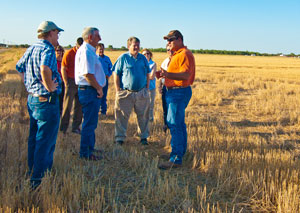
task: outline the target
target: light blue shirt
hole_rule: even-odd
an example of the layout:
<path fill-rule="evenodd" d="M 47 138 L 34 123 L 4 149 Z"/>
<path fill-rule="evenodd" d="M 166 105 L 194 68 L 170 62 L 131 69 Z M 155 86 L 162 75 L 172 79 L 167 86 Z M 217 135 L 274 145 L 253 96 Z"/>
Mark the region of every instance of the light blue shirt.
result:
<path fill-rule="evenodd" d="M 17 72 L 24 73 L 24 81 L 26 89 L 30 93 L 42 95 L 46 95 L 51 93 L 45 88 L 46 87 L 42 84 L 42 80 L 40 68 L 43 65 L 48 66 L 52 72 L 52 80 L 55 79 L 58 84 L 56 92 L 57 94 L 61 94 L 61 80 L 60 75 L 57 69 L 57 63 L 55 54 L 55 50 L 53 46 L 49 41 L 45 40 L 39 40 L 37 43 L 28 48 L 24 55 L 18 62 L 16 65 Z"/>
<path fill-rule="evenodd" d="M 150 80 L 149 86 L 149 90 L 152 90 L 156 88 L 156 78 L 152 79 L 154 80 Z M 151 71 L 151 73 L 156 65 L 156 63 L 150 59 L 149 63 L 148 61 L 149 65 Z"/>
<path fill-rule="evenodd" d="M 99 56 L 99 59 L 102 65 L 105 75 L 109 77 L 112 75 L 112 69 L 111 71 L 112 65 L 110 58 L 108 56 L 104 55 L 103 57 Z"/>
<path fill-rule="evenodd" d="M 117 60 L 112 69 L 119 77 L 120 81 L 120 88 L 122 89 L 135 90 L 140 90 L 146 87 L 147 83 L 147 75 L 151 72 L 149 67 L 148 62 L 145 56 L 139 53 L 138 52 L 137 58 L 135 58 L 128 52 L 123 54 L 117 59 Z"/>

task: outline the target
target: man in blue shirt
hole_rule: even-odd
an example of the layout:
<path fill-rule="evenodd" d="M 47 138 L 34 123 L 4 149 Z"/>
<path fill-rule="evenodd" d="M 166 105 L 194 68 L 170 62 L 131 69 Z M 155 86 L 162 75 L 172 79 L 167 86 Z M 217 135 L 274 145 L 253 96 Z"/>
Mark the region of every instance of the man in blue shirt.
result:
<path fill-rule="evenodd" d="M 134 37 L 130 37 L 127 42 L 127 45 L 129 52 L 122 54 L 117 60 L 112 69 L 114 72 L 114 80 L 116 92 L 115 109 L 115 142 L 122 145 L 126 137 L 127 125 L 133 107 L 137 116 L 138 122 L 138 132 L 141 138 L 140 142 L 144 145 L 148 145 L 147 139 L 149 135 L 149 129 L 148 125 L 149 121 L 149 106 L 150 102 L 149 91 L 149 76 L 150 70 L 147 59 L 143 55 L 139 53 L 140 47 L 140 42 L 138 38 Z"/>
<path fill-rule="evenodd" d="M 103 98 L 102 96 L 101 101 L 100 110 L 102 115 L 106 115 L 107 109 L 107 100 L 108 82 L 109 78 L 112 74 L 112 69 L 111 71 L 112 65 L 110 58 L 108 56 L 104 55 L 104 44 L 102 43 L 98 43 L 96 47 L 96 53 L 99 57 L 99 59 L 101 63 L 106 76 L 106 84 L 103 88 Z"/>
<path fill-rule="evenodd" d="M 63 30 L 50 21 L 43 21 L 38 28 L 38 37 L 40 40 L 35 44 L 28 48 L 24 55 L 17 63 L 16 68 L 20 74 L 27 90 L 29 94 L 27 103 L 30 120 L 30 127 L 28 141 L 28 158 L 29 174 L 31 174 L 31 183 L 33 188 L 36 188 L 40 184 L 45 172 L 52 168 L 53 160 L 53 154 L 55 149 L 60 117 L 58 96 L 61 92 L 61 79 L 57 69 L 57 64 L 54 47 L 58 46 L 58 40 L 59 32 L 63 31 Z"/>

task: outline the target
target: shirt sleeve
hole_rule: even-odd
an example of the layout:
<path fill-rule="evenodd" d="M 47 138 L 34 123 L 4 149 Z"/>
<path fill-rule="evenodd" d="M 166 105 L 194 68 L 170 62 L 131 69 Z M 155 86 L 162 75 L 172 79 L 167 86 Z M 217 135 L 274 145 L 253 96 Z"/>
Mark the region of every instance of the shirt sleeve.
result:
<path fill-rule="evenodd" d="M 151 71 L 151 70 L 148 62 L 145 56 L 143 56 L 144 64 L 145 62 L 146 72 L 147 74 L 152 72 Z"/>
<path fill-rule="evenodd" d="M 180 60 L 179 62 L 180 68 L 180 72 L 191 72 L 191 60 L 192 60 L 189 56 L 188 54 L 183 54 L 183 55 Z"/>
<path fill-rule="evenodd" d="M 53 57 L 55 58 L 55 62 L 56 62 L 56 58 L 54 50 L 48 49 L 47 49 L 42 52 L 41 57 L 40 66 L 44 65 L 49 67 L 50 69 L 51 67 L 51 66 L 53 62 L 52 59 L 53 61 Z"/>
<path fill-rule="evenodd" d="M 95 68 L 96 60 L 98 60 L 98 57 L 95 57 L 94 53 L 93 56 L 90 51 L 87 51 L 85 55 L 83 56 L 87 58 L 84 59 L 84 61 L 86 61 L 86 67 L 85 71 L 86 69 L 88 75 L 88 73 L 91 74 L 95 74 Z"/>
<path fill-rule="evenodd" d="M 113 73 L 114 72 L 118 75 L 122 74 L 122 70 L 123 72 L 122 68 L 123 62 L 123 57 L 125 56 L 121 55 L 117 60 L 113 66 L 112 69 Z"/>
<path fill-rule="evenodd" d="M 20 59 L 17 63 L 16 66 L 16 70 L 21 73 L 24 73 L 25 71 L 25 69 L 26 65 L 25 65 L 28 55 L 28 51 L 26 51 L 26 52 Z"/>
<path fill-rule="evenodd" d="M 166 58 L 161 65 L 161 67 L 162 69 L 167 70 L 168 68 L 169 58 Z"/>

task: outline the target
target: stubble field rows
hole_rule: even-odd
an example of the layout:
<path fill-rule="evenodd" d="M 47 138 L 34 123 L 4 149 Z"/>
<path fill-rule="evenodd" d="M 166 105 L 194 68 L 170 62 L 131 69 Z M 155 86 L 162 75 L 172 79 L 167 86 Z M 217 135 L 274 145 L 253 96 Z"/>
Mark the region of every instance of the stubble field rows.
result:
<path fill-rule="evenodd" d="M 105 159 L 99 162 L 91 162 L 80 160 L 78 155 L 80 136 L 69 132 L 65 135 L 58 133 L 53 170 L 44 178 L 40 188 L 34 192 L 30 192 L 29 180 L 26 176 L 27 144 L 29 121 L 26 104 L 26 92 L 14 67 L 17 61 L 24 52 L 24 49 L 10 49 L 0 53 L 0 202 L 0 212 L 83 212 L 87 211 L 104 212 L 258 212 L 300 212 L 300 109 L 300 59 L 280 57 L 265 57 L 204 55 L 196 54 L 196 77 L 193 87 L 193 96 L 186 112 L 186 122 L 188 130 L 188 151 L 184 158 L 183 167 L 177 170 L 161 171 L 156 166 L 162 160 L 159 156 L 170 151 L 169 143 L 170 139 L 169 133 L 165 134 L 162 129 L 163 123 L 160 93 L 156 95 L 155 116 L 151 128 L 150 146 L 142 147 L 136 134 L 136 119 L 133 115 L 129 122 L 127 139 L 124 146 L 120 147 L 114 144 L 114 97 L 115 93 L 112 79 L 109 80 L 108 105 L 108 113 L 106 117 L 100 116 L 96 136 L 96 146 L 105 150 Z M 154 60 L 159 66 L 167 55 L 163 53 L 154 53 Z M 105 51 L 113 63 L 122 52 L 114 51 Z"/>

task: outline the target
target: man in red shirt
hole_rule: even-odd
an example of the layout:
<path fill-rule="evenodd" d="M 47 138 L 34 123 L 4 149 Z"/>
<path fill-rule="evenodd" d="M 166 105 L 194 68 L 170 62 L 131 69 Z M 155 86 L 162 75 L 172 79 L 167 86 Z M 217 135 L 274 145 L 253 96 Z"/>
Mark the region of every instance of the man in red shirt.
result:
<path fill-rule="evenodd" d="M 69 50 L 64 54 L 61 66 L 62 66 L 61 71 L 62 77 L 65 87 L 65 92 L 63 104 L 63 110 L 61 120 L 60 130 L 64 133 L 66 133 L 69 124 L 70 116 L 71 109 L 74 101 L 74 108 L 72 128 L 72 132 L 79 134 L 81 133 L 80 127 L 82 120 L 82 110 L 81 106 L 79 102 L 78 93 L 78 87 L 75 83 L 74 75 L 75 61 L 75 56 L 78 49 L 81 45 L 83 43 L 83 39 L 81 37 L 77 39 L 77 41 L 76 46 Z"/>
<path fill-rule="evenodd" d="M 195 60 L 192 53 L 183 43 L 183 35 L 177 30 L 172 30 L 163 38 L 167 41 L 170 48 L 173 52 L 167 71 L 162 70 L 161 74 L 165 79 L 165 85 L 167 89 L 166 95 L 167 111 L 167 124 L 171 134 L 171 145 L 172 151 L 170 155 L 169 161 L 161 163 L 159 166 L 160 169 L 166 169 L 177 168 L 182 165 L 182 160 L 187 148 L 187 133 L 185 121 L 185 108 L 187 107 L 192 95 L 192 91 L 190 85 L 192 85 L 195 78 Z"/>

